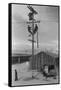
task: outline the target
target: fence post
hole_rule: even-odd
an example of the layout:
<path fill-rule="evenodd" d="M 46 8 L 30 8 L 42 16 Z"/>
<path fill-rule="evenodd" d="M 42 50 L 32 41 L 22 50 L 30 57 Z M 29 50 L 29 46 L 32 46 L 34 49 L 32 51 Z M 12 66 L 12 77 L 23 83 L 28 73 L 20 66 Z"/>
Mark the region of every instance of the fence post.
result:
<path fill-rule="evenodd" d="M 18 76 L 16 68 L 15 70 L 15 81 L 19 80 L 18 79 Z"/>

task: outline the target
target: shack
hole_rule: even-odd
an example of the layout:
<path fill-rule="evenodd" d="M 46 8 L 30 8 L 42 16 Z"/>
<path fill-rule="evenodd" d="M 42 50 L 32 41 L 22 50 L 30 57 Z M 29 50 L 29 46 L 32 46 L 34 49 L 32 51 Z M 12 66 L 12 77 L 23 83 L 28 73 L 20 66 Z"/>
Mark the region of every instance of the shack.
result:
<path fill-rule="evenodd" d="M 30 59 L 30 69 L 40 71 L 41 73 L 42 69 L 46 69 L 47 67 L 48 71 L 48 73 L 50 69 L 54 69 L 56 72 L 57 62 L 58 55 L 57 55 L 53 53 L 41 51 L 42 52 L 37 53 L 39 54 L 34 55 L 34 60 L 32 62 L 32 57 L 28 58 Z"/>

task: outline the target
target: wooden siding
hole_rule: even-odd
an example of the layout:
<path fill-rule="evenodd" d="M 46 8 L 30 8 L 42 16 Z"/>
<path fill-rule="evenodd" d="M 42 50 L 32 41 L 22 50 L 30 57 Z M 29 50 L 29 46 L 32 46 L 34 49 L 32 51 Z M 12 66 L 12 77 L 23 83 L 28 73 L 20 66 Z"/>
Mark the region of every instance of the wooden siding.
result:
<path fill-rule="evenodd" d="M 28 58 L 30 59 L 30 69 L 34 69 L 40 71 L 45 65 L 49 66 L 50 65 L 54 65 L 55 66 L 56 65 L 56 61 L 55 57 L 51 56 L 44 52 L 42 52 L 34 56 L 34 60 L 32 62 L 32 57 Z"/>

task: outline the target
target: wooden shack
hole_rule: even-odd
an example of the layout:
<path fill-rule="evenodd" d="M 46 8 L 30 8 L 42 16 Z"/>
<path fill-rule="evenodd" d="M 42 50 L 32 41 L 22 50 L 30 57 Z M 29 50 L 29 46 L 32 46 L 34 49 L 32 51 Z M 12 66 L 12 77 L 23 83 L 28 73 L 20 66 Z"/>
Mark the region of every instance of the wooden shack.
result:
<path fill-rule="evenodd" d="M 32 62 L 32 57 L 28 58 L 30 59 L 30 68 L 34 70 L 41 71 L 42 71 L 43 68 L 45 68 L 45 66 L 48 66 L 48 68 L 54 68 L 56 71 L 56 58 L 59 57 L 55 54 L 47 52 L 43 52 L 43 51 L 35 55 L 34 56 L 34 60 Z"/>

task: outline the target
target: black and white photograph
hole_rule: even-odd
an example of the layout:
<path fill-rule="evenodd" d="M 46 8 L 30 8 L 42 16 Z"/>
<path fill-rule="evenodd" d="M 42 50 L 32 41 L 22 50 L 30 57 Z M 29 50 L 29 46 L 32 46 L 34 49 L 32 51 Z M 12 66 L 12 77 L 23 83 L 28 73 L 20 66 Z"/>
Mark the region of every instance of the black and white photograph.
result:
<path fill-rule="evenodd" d="M 10 9 L 11 7 L 11 15 L 9 15 L 10 19 L 9 20 L 11 21 L 9 21 L 11 25 L 10 25 L 11 37 L 11 58 L 9 60 L 11 73 L 9 70 L 11 77 L 11 86 L 22 86 L 39 85 L 44 85 L 55 84 L 59 84 L 59 52 L 59 31 L 60 33 L 59 24 L 59 6 L 47 5 L 29 4 L 16 4 L 12 3 Z"/>

